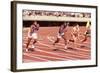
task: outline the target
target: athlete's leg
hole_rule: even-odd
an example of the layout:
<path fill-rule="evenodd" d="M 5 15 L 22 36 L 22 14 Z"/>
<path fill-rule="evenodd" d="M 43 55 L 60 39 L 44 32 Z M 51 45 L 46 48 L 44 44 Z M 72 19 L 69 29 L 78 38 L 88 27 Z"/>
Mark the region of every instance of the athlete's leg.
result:
<path fill-rule="evenodd" d="M 76 33 L 74 35 L 73 33 L 73 38 L 74 42 L 77 42 L 78 38 L 79 40 L 79 35 L 80 34 Z"/>
<path fill-rule="evenodd" d="M 35 48 L 35 46 L 34 46 L 37 41 L 38 38 L 37 33 L 33 33 L 32 36 L 34 40 L 32 46 L 32 48 Z"/>
<path fill-rule="evenodd" d="M 80 42 L 85 42 L 87 39 L 87 34 L 84 34 L 84 39 Z"/>
<path fill-rule="evenodd" d="M 27 49 L 29 45 L 32 39 L 33 38 L 29 38 L 28 36 L 28 41 L 26 45 L 26 47 Z"/>
<path fill-rule="evenodd" d="M 60 41 L 60 38 L 56 37 L 58 38 L 54 41 L 53 45 L 54 45 Z"/>
<path fill-rule="evenodd" d="M 61 38 L 61 35 L 59 34 L 58 33 L 57 38 L 54 42 L 53 44 L 54 46 L 57 42 L 58 44 Z"/>
<path fill-rule="evenodd" d="M 71 42 L 75 42 L 74 39 L 74 34 L 72 32 L 71 35 L 72 39 L 68 40 Z"/>
<path fill-rule="evenodd" d="M 64 41 L 65 47 L 66 50 L 68 47 L 68 40 L 65 38 L 64 34 L 62 37 Z"/>
<path fill-rule="evenodd" d="M 37 41 L 37 39 L 34 39 L 32 46 L 32 48 L 35 48 L 35 46 L 34 46 Z"/>
<path fill-rule="evenodd" d="M 61 38 L 61 35 L 59 34 L 58 33 L 57 38 L 54 42 L 53 45 L 55 46 L 56 43 L 60 43 L 59 42 Z M 59 50 L 57 49 L 53 49 L 53 51 Z"/>
<path fill-rule="evenodd" d="M 28 52 L 29 50 L 29 48 L 28 47 L 32 39 L 33 38 L 28 37 L 28 42 L 27 42 L 25 51 Z"/>

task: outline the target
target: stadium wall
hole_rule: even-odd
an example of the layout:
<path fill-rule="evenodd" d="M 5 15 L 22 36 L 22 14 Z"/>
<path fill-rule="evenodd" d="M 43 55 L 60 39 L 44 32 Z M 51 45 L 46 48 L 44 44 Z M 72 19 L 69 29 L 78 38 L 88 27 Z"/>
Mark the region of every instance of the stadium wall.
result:
<path fill-rule="evenodd" d="M 74 22 L 72 21 L 79 22 L 86 22 L 91 20 L 91 18 L 79 17 L 61 17 L 57 16 L 59 17 L 55 16 L 23 16 L 23 20 L 26 21 L 26 20 L 33 21 L 31 20 L 44 21 L 71 21 Z"/>

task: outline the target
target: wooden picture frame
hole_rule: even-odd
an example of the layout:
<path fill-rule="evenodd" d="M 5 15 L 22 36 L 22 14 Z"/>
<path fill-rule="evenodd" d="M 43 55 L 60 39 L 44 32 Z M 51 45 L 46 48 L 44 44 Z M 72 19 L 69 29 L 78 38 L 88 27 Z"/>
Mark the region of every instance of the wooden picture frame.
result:
<path fill-rule="evenodd" d="M 95 67 L 98 65 L 97 58 L 97 39 L 98 41 L 97 33 L 98 35 L 97 28 L 98 28 L 97 21 L 98 21 L 97 16 L 97 6 L 82 5 L 66 4 L 48 3 L 36 2 L 12 1 L 11 4 L 11 71 L 15 72 L 24 71 L 30 71 L 43 70 L 62 69 L 74 68 L 91 67 Z M 58 38 L 58 34 L 62 37 L 62 32 L 61 34 L 57 31 L 62 31 L 59 29 L 61 24 L 63 24 L 63 22 L 68 23 L 70 28 L 67 32 L 74 29 L 74 25 L 78 24 L 80 29 L 80 32 L 78 37 L 76 42 L 69 39 L 68 40 L 70 43 L 67 48 L 69 49 L 64 49 L 64 45 L 67 46 L 63 43 L 62 42 L 62 38 L 58 48 L 58 44 L 57 43 L 56 47 L 51 44 Z M 39 36 L 38 37 L 38 41 L 35 46 L 38 49 L 35 49 L 35 51 L 30 48 L 31 49 L 27 49 L 24 47 L 28 45 L 23 41 L 28 39 L 28 30 L 32 29 L 33 30 L 32 35 L 36 29 Z M 31 26 L 32 24 L 36 24 L 33 22 L 35 22 L 40 25 L 39 29 Z M 87 39 L 87 34 L 89 34 L 88 43 L 80 41 L 82 39 Z M 87 27 L 90 29 L 91 33 L 88 32 Z M 65 34 L 70 35 L 74 32 Z M 76 45 L 79 45 L 78 48 L 75 48 Z M 52 50 L 53 48 L 56 48 L 56 50 Z M 24 35 L 27 36 L 27 37 L 24 37 Z M 35 37 L 33 36 L 31 35 L 31 37 Z M 70 44 L 72 45 L 70 48 Z M 72 35 L 73 37 L 74 35 L 74 34 Z M 67 39 L 68 37 L 70 38 L 68 35 Z M 28 50 L 28 52 L 25 51 Z M 91 25 L 91 30 L 90 28 Z M 83 28 L 83 32 L 82 30 Z"/>

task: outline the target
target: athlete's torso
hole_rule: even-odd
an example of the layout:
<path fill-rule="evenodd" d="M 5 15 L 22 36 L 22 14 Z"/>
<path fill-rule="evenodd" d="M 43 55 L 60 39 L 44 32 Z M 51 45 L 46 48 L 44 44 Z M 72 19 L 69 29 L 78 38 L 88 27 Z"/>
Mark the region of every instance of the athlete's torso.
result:
<path fill-rule="evenodd" d="M 61 25 L 59 29 L 59 33 L 64 33 L 64 31 L 66 27 L 65 25 Z"/>
<path fill-rule="evenodd" d="M 31 25 L 30 32 L 31 33 L 37 32 L 38 30 L 36 29 L 38 29 L 37 25 Z"/>
<path fill-rule="evenodd" d="M 73 33 L 77 33 L 76 34 L 79 32 L 79 28 L 77 27 L 73 27 Z"/>

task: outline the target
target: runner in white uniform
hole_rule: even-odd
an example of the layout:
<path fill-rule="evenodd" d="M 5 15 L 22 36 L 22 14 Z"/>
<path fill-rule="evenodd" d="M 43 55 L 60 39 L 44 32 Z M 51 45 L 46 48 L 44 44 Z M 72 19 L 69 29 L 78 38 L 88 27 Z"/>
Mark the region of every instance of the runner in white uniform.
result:
<path fill-rule="evenodd" d="M 32 47 L 34 50 L 35 46 L 34 45 L 37 41 L 38 37 L 37 32 L 39 29 L 39 25 L 35 20 L 30 27 L 29 31 L 28 32 L 28 43 L 26 45 L 26 50 L 28 50 L 28 47 L 32 39 L 34 40 L 33 43 Z"/>

